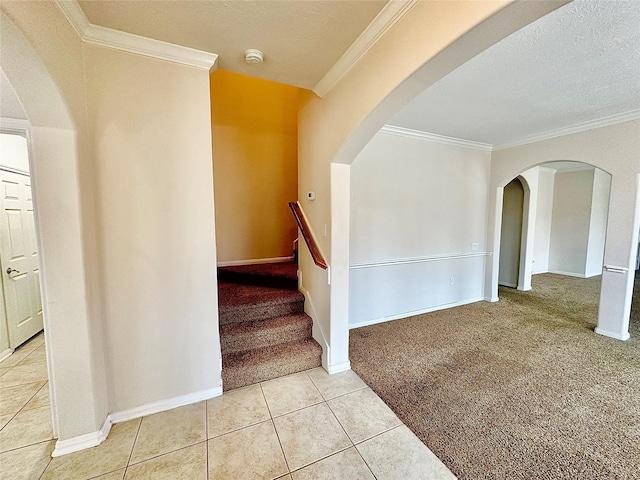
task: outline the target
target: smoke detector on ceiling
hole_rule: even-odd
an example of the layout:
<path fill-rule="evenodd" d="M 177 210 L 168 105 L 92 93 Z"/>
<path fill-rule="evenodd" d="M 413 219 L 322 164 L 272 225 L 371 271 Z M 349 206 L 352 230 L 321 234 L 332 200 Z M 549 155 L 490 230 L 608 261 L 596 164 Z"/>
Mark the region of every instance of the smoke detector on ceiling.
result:
<path fill-rule="evenodd" d="M 245 59 L 246 63 L 251 64 L 259 64 L 263 63 L 263 54 L 260 50 L 254 49 L 249 49 L 245 51 Z"/>

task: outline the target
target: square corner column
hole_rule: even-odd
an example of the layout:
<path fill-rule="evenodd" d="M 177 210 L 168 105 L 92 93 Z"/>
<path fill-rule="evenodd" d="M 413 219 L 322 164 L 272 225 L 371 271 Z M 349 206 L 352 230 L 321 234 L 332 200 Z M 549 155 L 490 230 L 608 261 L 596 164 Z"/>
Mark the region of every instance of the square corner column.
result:
<path fill-rule="evenodd" d="M 633 176 L 614 175 L 612 179 L 610 203 L 599 309 L 598 322 L 596 333 L 626 341 L 629 337 L 629 322 L 635 274 L 635 262 L 638 245 L 638 233 L 640 226 L 640 173 Z"/>

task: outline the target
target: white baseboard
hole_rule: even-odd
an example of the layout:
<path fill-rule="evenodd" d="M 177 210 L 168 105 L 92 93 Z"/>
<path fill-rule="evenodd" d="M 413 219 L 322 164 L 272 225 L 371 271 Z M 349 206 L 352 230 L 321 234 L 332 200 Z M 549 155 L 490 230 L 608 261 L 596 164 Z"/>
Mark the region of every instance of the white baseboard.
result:
<path fill-rule="evenodd" d="M 419 310 L 412 311 L 380 318 L 374 319 L 352 324 L 349 325 L 349 329 L 353 329 L 390 321 L 406 318 L 422 314 L 469 304 L 485 300 L 484 296 L 478 298 L 468 299 L 457 302 L 435 306 Z"/>
<path fill-rule="evenodd" d="M 300 282 L 299 286 L 299 290 L 305 297 L 305 303 L 304 305 L 305 313 L 311 317 L 313 322 L 312 327 L 312 337 L 322 346 L 322 365 L 330 374 L 328 363 L 330 348 L 320 325 L 318 321 L 316 312 L 310 292 L 301 285 L 301 272 L 299 272 L 299 278 Z"/>
<path fill-rule="evenodd" d="M 1 352 L 0 353 L 0 362 L 11 356 L 12 352 L 13 354 L 13 349 L 9 348 Z"/>
<path fill-rule="evenodd" d="M 118 423 L 150 415 L 175 408 L 192 404 L 222 395 L 222 386 L 214 388 L 207 389 L 154 402 L 148 404 L 114 413 L 110 415 L 112 423 Z"/>
<path fill-rule="evenodd" d="M 122 422 L 146 416 L 179 407 L 192 404 L 222 395 L 222 387 L 217 387 L 171 398 L 114 413 L 108 415 L 102 428 L 98 431 L 65 440 L 57 440 L 55 449 L 52 453 L 52 457 L 64 455 L 96 446 L 100 444 L 106 439 L 113 424 Z"/>
<path fill-rule="evenodd" d="M 616 332 L 612 332 L 606 331 L 596 327 L 594 331 L 598 334 L 619 340 L 625 341 L 629 339 L 631 335 L 627 332 L 623 334 L 618 333 Z"/>
<path fill-rule="evenodd" d="M 572 272 L 561 271 L 553 270 L 549 270 L 548 274 L 549 273 L 560 275 L 575 277 L 580 278 L 587 278 L 584 274 L 580 274 Z"/>
<path fill-rule="evenodd" d="M 499 301 L 499 297 L 484 297 L 484 301 L 491 302 L 489 303 L 494 303 Z"/>
<path fill-rule="evenodd" d="M 217 265 L 218 267 L 237 266 L 258 264 L 273 263 L 278 263 L 293 262 L 294 258 L 293 256 L 287 256 L 285 257 L 278 257 L 255 259 L 242 260 L 230 261 L 218 262 Z"/>
<path fill-rule="evenodd" d="M 55 448 L 51 455 L 53 458 L 100 445 L 107 437 L 113 423 L 110 415 L 108 415 L 101 429 L 98 431 L 65 440 L 57 440 Z"/>
<path fill-rule="evenodd" d="M 346 371 L 351 370 L 351 366 L 349 361 L 334 365 L 329 365 L 326 369 L 329 374 L 334 374 Z"/>

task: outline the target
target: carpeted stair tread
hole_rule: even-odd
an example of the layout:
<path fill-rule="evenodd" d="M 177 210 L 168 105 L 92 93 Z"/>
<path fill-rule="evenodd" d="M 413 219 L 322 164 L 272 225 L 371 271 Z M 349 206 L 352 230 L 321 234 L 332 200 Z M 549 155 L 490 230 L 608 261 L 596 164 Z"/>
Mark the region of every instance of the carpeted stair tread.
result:
<path fill-rule="evenodd" d="M 223 356 L 223 368 L 222 372 L 223 386 L 225 391 L 314 368 L 321 366 L 322 348 L 312 337 L 303 340 L 233 353 Z"/>
<path fill-rule="evenodd" d="M 286 289 L 263 286 L 242 285 L 226 282 L 218 282 L 219 300 L 219 305 L 221 308 L 225 307 L 240 306 L 258 303 L 284 303 L 294 301 L 304 301 L 304 297 L 300 292 Z"/>
<path fill-rule="evenodd" d="M 304 296 L 299 292 L 291 290 L 266 287 L 261 287 L 229 284 L 220 282 L 219 287 L 219 322 L 221 326 L 231 323 L 239 323 L 254 320 L 260 320 L 303 313 L 304 309 Z"/>
<path fill-rule="evenodd" d="M 299 314 L 254 321 L 227 324 L 220 326 L 220 333 L 222 354 L 225 355 L 245 350 L 251 350 L 281 343 L 288 343 L 305 339 L 310 337 L 312 332 L 312 320 L 307 314 Z"/>
<path fill-rule="evenodd" d="M 249 285 L 277 287 L 292 290 L 297 290 L 298 286 L 297 275 L 297 265 L 292 262 L 286 262 L 282 263 L 277 263 L 246 265 L 223 267 L 218 268 L 218 281 Z"/>

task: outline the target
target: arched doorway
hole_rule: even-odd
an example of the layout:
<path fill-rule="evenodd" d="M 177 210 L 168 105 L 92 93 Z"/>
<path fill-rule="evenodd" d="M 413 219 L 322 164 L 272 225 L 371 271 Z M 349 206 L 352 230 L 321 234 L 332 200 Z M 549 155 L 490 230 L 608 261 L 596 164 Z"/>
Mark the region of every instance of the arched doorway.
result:
<path fill-rule="evenodd" d="M 85 190 L 87 177 L 80 160 L 82 152 L 86 152 L 86 137 L 78 134 L 70 110 L 46 64 L 20 29 L 2 10 L 0 18 L 2 32 L 1 55 L 3 72 L 23 107 L 30 126 L 32 181 L 33 198 L 36 208 L 36 234 L 39 250 L 47 359 L 51 400 L 51 412 L 54 437 L 59 439 L 56 449 L 60 448 L 64 440 L 86 435 L 94 445 L 100 442 L 100 432 L 105 433 L 107 410 L 105 366 L 96 308 L 96 298 L 89 292 L 95 292 L 96 270 L 87 266 L 93 261 L 95 250 L 90 244 L 94 239 L 88 233 L 92 227 L 88 209 L 91 187 Z M 44 51 L 49 55 L 55 55 L 54 51 Z"/>
<path fill-rule="evenodd" d="M 502 222 L 500 244 L 500 262 L 498 284 L 504 286 L 514 288 L 518 286 L 520 267 L 523 221 L 524 195 L 524 188 L 522 183 L 519 178 L 516 178 L 504 187 L 504 191 L 502 215 Z"/>

